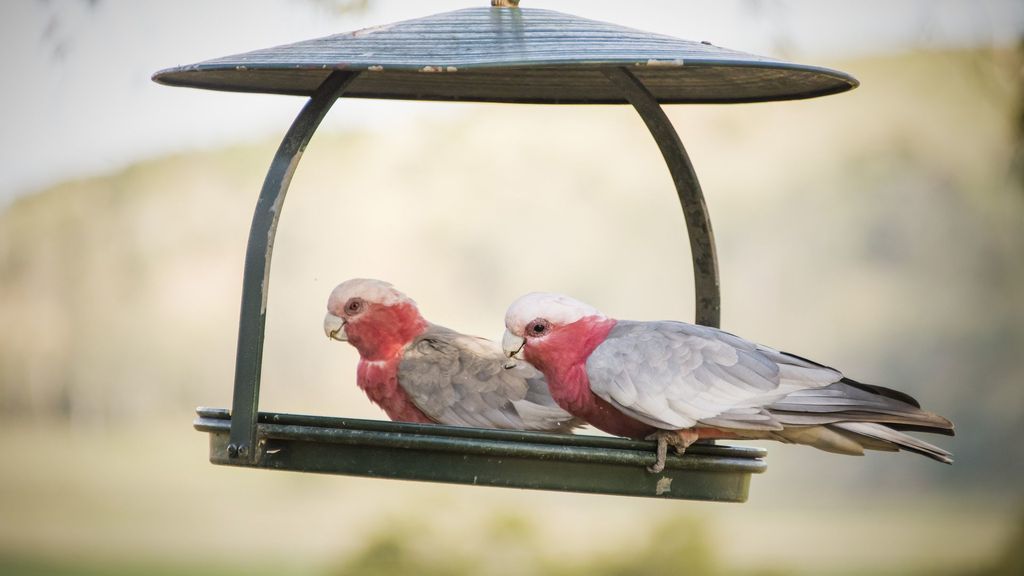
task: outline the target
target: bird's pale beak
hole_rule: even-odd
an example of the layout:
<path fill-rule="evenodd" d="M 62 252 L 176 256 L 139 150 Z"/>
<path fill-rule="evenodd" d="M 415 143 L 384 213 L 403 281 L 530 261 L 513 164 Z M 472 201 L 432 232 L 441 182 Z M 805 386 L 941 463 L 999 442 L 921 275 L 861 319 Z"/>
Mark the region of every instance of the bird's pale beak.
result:
<path fill-rule="evenodd" d="M 327 313 L 324 318 L 324 331 L 328 338 L 331 339 L 341 341 L 347 341 L 347 335 L 345 331 L 345 320 L 330 313 Z"/>
<path fill-rule="evenodd" d="M 506 330 L 502 339 L 502 346 L 504 353 L 508 360 L 504 365 L 504 368 L 509 369 L 516 365 L 516 361 L 514 357 L 519 353 L 525 344 L 525 339 L 514 334 Z"/>

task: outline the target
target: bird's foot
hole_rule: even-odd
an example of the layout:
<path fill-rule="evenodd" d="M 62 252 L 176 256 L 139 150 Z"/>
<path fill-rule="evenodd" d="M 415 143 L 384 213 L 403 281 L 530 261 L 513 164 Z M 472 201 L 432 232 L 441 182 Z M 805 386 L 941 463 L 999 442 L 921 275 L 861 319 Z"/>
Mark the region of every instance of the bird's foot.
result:
<path fill-rule="evenodd" d="M 687 448 L 699 439 L 698 431 L 691 429 L 682 429 L 680 430 L 659 430 L 646 438 L 649 440 L 657 440 L 656 462 L 651 466 L 647 467 L 647 470 L 652 473 L 659 473 L 664 470 L 667 454 L 667 449 L 670 444 L 673 447 L 675 452 L 680 455 L 684 454 Z"/>

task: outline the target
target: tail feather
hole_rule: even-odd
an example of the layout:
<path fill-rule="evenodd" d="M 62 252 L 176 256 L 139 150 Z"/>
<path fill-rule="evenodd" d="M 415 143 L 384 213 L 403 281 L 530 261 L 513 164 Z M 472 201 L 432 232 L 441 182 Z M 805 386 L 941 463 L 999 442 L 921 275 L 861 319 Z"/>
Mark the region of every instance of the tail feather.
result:
<path fill-rule="evenodd" d="M 836 429 L 846 434 L 858 442 L 868 447 L 864 440 L 886 443 L 896 448 L 917 453 L 943 463 L 952 464 L 953 460 L 951 453 L 931 444 L 909 435 L 880 424 L 869 422 L 843 422 L 829 425 L 829 428 Z"/>
<path fill-rule="evenodd" d="M 901 423 L 885 423 L 887 427 L 895 430 L 904 431 L 910 431 L 931 433 L 949 436 L 955 436 L 955 431 L 951 424 L 949 428 Z"/>
<path fill-rule="evenodd" d="M 913 397 L 903 392 L 896 390 L 876 385 L 866 384 L 845 377 L 840 381 L 843 383 L 865 391 L 883 396 L 908 404 L 917 408 L 921 408 L 920 403 Z"/>
<path fill-rule="evenodd" d="M 952 425 L 942 417 L 923 411 L 919 413 L 905 414 L 895 414 L 878 412 L 858 411 L 845 411 L 821 413 L 813 412 L 793 412 L 772 410 L 771 414 L 777 421 L 785 426 L 802 426 L 825 425 L 843 422 L 872 422 L 884 424 L 893 429 L 933 433 L 951 436 L 955 435 Z"/>
<path fill-rule="evenodd" d="M 783 425 L 827 425 L 845 422 L 872 422 L 883 423 L 895 429 L 904 429 L 953 435 L 953 424 L 947 419 L 937 414 L 921 409 L 913 398 L 894 390 L 843 380 L 824 387 L 798 390 L 782 398 L 766 408 Z"/>
<path fill-rule="evenodd" d="M 952 454 L 940 448 L 881 424 L 869 422 L 843 422 L 824 425 L 804 426 L 796 426 L 769 433 L 768 437 L 788 443 L 808 445 L 829 452 L 848 455 L 863 455 L 865 450 L 888 451 L 892 452 L 902 450 L 917 453 L 941 462 L 949 464 L 953 463 Z"/>
<path fill-rule="evenodd" d="M 798 426 L 769 433 L 771 438 L 788 443 L 808 445 L 824 451 L 840 454 L 862 456 L 866 447 L 847 435 L 831 429 L 825 426 Z"/>
<path fill-rule="evenodd" d="M 849 454 L 863 454 L 864 449 L 893 451 L 904 450 L 914 452 L 944 463 L 952 463 L 952 455 L 946 451 L 902 432 L 913 431 L 954 435 L 954 426 L 949 420 L 937 414 L 921 409 L 917 401 L 904 393 L 882 387 L 863 384 L 844 378 L 825 387 L 798 389 L 765 408 L 785 429 L 775 433 L 775 437 L 785 441 L 810 445 L 828 451 Z"/>

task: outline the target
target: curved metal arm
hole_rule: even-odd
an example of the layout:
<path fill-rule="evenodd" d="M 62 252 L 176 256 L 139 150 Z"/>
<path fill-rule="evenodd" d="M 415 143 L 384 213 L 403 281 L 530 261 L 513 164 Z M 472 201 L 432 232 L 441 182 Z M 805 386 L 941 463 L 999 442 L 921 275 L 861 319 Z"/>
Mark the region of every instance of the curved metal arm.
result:
<path fill-rule="evenodd" d="M 715 245 L 706 205 L 698 179 L 680 138 L 665 113 L 649 90 L 626 67 L 604 71 L 605 76 L 620 89 L 642 118 L 658 145 L 671 173 L 685 217 L 689 238 L 694 271 L 696 309 L 695 323 L 718 328 L 720 324 L 720 290 Z"/>
<path fill-rule="evenodd" d="M 245 259 L 230 432 L 229 456 L 255 463 L 258 403 L 270 267 L 274 238 L 282 205 L 296 167 L 306 146 L 320 123 L 334 103 L 359 73 L 334 71 L 327 77 L 303 108 L 290 127 L 277 151 L 266 176 L 253 216 Z"/>

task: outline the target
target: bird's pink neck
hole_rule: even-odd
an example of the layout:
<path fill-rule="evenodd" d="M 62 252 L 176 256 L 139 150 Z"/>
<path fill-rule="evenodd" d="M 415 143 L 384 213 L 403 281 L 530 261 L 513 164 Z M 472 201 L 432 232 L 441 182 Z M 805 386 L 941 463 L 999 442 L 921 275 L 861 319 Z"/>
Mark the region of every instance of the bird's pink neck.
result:
<path fill-rule="evenodd" d="M 589 379 L 586 370 L 586 359 L 605 339 L 616 323 L 614 319 L 592 316 L 558 328 L 542 340 L 530 341 L 524 349 L 524 358 L 544 373 L 553 399 L 566 411 L 613 435 L 637 438 L 643 438 L 655 431 L 653 427 L 628 417 L 591 392 Z"/>
<path fill-rule="evenodd" d="M 366 393 L 370 400 L 381 407 L 390 419 L 397 421 L 424 423 L 433 423 L 411 400 L 398 381 L 398 370 L 406 347 L 430 326 L 411 302 L 387 306 L 373 304 L 361 315 L 347 324 L 346 333 L 348 340 L 359 352 L 360 360 L 357 370 L 357 384 Z"/>
<path fill-rule="evenodd" d="M 348 322 L 346 329 L 347 339 L 359 352 L 362 359 L 369 361 L 386 361 L 400 356 L 405 347 L 428 328 L 428 324 L 413 303 L 401 303 L 387 306 L 373 304 L 359 317 Z"/>

